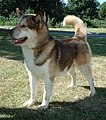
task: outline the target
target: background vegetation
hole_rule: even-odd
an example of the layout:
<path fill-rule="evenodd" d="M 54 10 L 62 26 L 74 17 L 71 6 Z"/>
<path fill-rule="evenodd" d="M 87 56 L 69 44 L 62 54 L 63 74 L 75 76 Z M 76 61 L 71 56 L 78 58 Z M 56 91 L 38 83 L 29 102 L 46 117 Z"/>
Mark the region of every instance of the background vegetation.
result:
<path fill-rule="evenodd" d="M 49 19 L 49 23 L 50 27 L 61 27 L 61 23 L 63 19 L 63 17 L 67 15 L 68 14 L 73 14 L 78 16 L 86 22 L 89 27 L 93 27 L 97 28 L 98 27 L 102 27 L 100 28 L 106 27 L 106 2 L 104 2 L 101 6 L 100 3 L 96 0 L 68 0 L 67 6 L 63 1 L 64 0 L 44 0 L 42 3 L 42 0 L 24 0 L 20 1 L 16 0 L 1 0 L 0 3 L 0 25 L 13 25 L 16 23 L 16 19 L 15 10 L 18 6 L 23 12 L 36 13 L 40 11 L 42 12 L 46 12 L 47 20 L 48 21 Z"/>

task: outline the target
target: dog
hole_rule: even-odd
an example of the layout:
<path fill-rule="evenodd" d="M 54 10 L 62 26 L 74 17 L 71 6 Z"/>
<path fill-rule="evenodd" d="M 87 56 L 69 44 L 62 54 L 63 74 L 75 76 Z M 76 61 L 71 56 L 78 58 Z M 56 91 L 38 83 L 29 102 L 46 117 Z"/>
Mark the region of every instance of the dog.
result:
<path fill-rule="evenodd" d="M 73 20 L 72 22 L 75 26 L 75 32 L 76 30 L 74 37 L 61 40 L 55 39 L 49 34 L 47 23 L 45 22 L 45 18 L 43 14 L 42 13 L 32 14 L 23 14 L 18 10 L 17 10 L 19 21 L 17 25 L 9 31 L 12 37 L 11 43 L 15 45 L 18 45 L 22 47 L 23 54 L 25 59 L 25 65 L 28 72 L 30 84 L 30 99 L 22 105 L 25 107 L 28 107 L 33 105 L 36 101 L 38 85 L 39 79 L 42 79 L 44 82 L 44 87 L 43 100 L 40 106 L 39 107 L 43 109 L 44 109 L 48 108 L 51 95 L 53 87 L 53 83 L 54 83 L 56 77 L 59 76 L 64 73 L 68 73 L 72 75 L 72 80 L 70 84 L 70 86 L 74 86 L 76 81 L 75 65 L 85 77 L 88 81 L 90 86 L 91 96 L 94 96 L 96 92 L 95 89 L 92 76 L 91 69 L 91 63 L 90 65 L 91 57 L 91 51 L 88 43 L 86 40 L 86 32 L 84 23 L 80 19 L 80 18 L 74 16 L 70 16 L 69 20 Z M 65 23 L 64 20 L 63 23 Z"/>

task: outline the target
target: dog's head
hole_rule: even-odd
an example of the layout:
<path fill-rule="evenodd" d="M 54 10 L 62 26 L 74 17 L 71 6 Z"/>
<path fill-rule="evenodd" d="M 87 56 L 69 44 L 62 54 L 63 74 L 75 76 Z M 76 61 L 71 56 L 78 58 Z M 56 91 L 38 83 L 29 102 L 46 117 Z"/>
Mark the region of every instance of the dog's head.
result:
<path fill-rule="evenodd" d="M 30 47 L 32 48 L 36 47 L 36 46 L 38 43 L 41 36 L 43 37 L 45 37 L 41 35 L 46 35 L 43 33 L 47 32 L 46 33 L 48 32 L 47 24 L 46 26 L 45 19 L 42 13 L 34 14 L 22 14 L 18 9 L 17 13 L 19 18 L 19 21 L 17 25 L 15 26 L 17 27 L 12 28 L 10 31 L 10 33 L 12 37 L 12 41 L 11 43 L 15 45 L 25 46 L 25 45 Z"/>

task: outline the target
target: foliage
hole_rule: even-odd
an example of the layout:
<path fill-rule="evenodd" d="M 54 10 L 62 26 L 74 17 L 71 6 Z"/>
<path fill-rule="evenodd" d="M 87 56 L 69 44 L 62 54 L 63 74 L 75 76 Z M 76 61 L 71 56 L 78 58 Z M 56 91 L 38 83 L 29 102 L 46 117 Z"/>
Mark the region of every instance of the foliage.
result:
<path fill-rule="evenodd" d="M 105 2 L 101 5 L 99 13 L 101 18 L 104 20 L 106 17 L 106 2 Z"/>
<path fill-rule="evenodd" d="M 94 19 L 92 18 L 97 18 L 98 14 L 98 9 L 100 4 L 99 3 L 97 0 L 68 0 L 68 4 L 69 12 L 70 14 L 74 14 L 78 16 L 83 19 L 85 18 Z"/>
<path fill-rule="evenodd" d="M 85 19 L 85 23 L 86 22 L 88 27 L 95 28 L 106 28 L 106 19 L 104 20 L 95 19 L 91 20 L 89 19 Z"/>
<path fill-rule="evenodd" d="M 56 28 L 62 28 L 62 23 L 61 22 L 57 22 L 56 23 L 55 18 L 50 19 L 49 17 L 47 24 L 48 22 L 48 27 L 51 28 L 55 27 Z"/>
<path fill-rule="evenodd" d="M 92 26 L 90 27 L 96 28 L 94 27 L 99 28 L 106 28 L 106 20 L 102 20 L 94 19 L 95 20 L 91 20 Z"/>
<path fill-rule="evenodd" d="M 68 0 L 68 4 L 66 6 L 65 3 L 64 4 L 63 0 L 44 0 L 42 3 L 42 0 L 24 0 L 20 1 L 16 0 L 1 0 L 0 3 L 0 25 L 15 25 L 17 21 L 17 20 L 16 16 L 15 11 L 18 6 L 22 12 L 25 13 L 33 13 L 42 12 L 46 12 L 46 15 L 49 27 L 62 27 L 62 25 L 61 23 L 65 15 L 66 16 L 68 14 L 73 14 L 80 17 L 85 22 L 87 23 L 89 27 L 106 27 L 105 23 L 106 19 L 106 2 L 105 2 L 100 6 L 99 2 L 96 0 Z M 101 19 L 103 20 L 100 20 Z"/>
<path fill-rule="evenodd" d="M 16 13 L 12 12 L 13 13 L 9 14 L 9 17 L 0 16 L 0 25 L 5 26 L 3 25 L 8 26 L 12 26 L 16 25 L 18 18 L 17 20 Z"/>
<path fill-rule="evenodd" d="M 50 19 L 49 17 L 48 20 L 48 26 L 49 28 L 54 26 L 55 18 Z"/>
<path fill-rule="evenodd" d="M 18 6 L 21 10 L 25 10 L 29 8 L 29 9 L 34 11 L 34 13 L 41 12 L 46 12 L 46 16 L 50 16 L 48 17 L 52 18 L 54 17 L 56 22 L 62 21 L 62 19 L 64 15 L 64 8 L 65 4 L 64 4 L 63 0 L 44 0 L 42 3 L 42 0 L 28 0 L 30 1 L 26 0 L 19 1 L 17 0 L 4 0 L 0 1 L 0 15 L 5 17 L 9 17 L 9 13 L 10 14 L 14 11 L 15 13 L 15 10 Z"/>
<path fill-rule="evenodd" d="M 5 17 L 9 17 L 9 13 L 10 14 L 14 11 L 15 11 L 16 8 L 21 6 L 22 5 L 23 5 L 22 1 L 14 0 L 1 0 L 0 3 L 0 15 Z"/>

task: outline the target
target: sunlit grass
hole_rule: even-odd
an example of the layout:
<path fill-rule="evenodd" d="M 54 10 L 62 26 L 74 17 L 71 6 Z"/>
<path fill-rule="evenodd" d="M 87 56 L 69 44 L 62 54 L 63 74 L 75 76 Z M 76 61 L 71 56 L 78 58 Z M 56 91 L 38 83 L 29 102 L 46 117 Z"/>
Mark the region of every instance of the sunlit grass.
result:
<path fill-rule="evenodd" d="M 87 28 L 87 30 L 88 34 L 89 32 L 96 33 L 106 33 L 106 28 Z M 49 28 L 50 30 L 54 30 L 55 32 L 55 30 L 62 31 L 74 31 L 74 28 Z"/>

